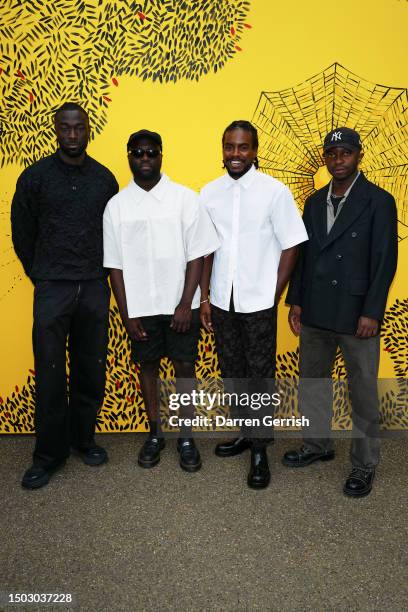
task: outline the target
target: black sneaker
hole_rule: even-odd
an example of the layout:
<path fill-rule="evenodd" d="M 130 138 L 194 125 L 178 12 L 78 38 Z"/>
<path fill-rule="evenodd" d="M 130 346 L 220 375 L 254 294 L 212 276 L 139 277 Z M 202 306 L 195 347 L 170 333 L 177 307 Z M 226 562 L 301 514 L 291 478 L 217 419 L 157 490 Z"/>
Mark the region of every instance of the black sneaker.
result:
<path fill-rule="evenodd" d="M 251 447 L 251 441 L 247 438 L 243 437 L 240 437 L 217 444 L 215 448 L 215 454 L 220 457 L 228 457 L 235 456 L 243 452 Z"/>
<path fill-rule="evenodd" d="M 369 469 L 354 467 L 351 472 L 344 485 L 343 490 L 346 495 L 354 497 L 359 497 L 367 495 L 371 492 L 375 473 L 375 469 L 371 468 Z"/>
<path fill-rule="evenodd" d="M 165 446 L 164 439 L 154 436 L 150 436 L 143 445 L 139 453 L 138 458 L 138 465 L 144 468 L 149 468 L 153 467 L 159 463 L 160 459 L 160 452 Z"/>
<path fill-rule="evenodd" d="M 31 466 L 24 474 L 21 484 L 23 488 L 30 489 L 37 489 L 47 485 L 53 473 L 65 465 L 65 460 L 53 466 L 49 467 L 45 467 Z"/>
<path fill-rule="evenodd" d="M 178 438 L 177 449 L 180 455 L 180 465 L 183 470 L 190 472 L 195 472 L 200 469 L 202 464 L 199 452 L 195 445 L 193 438 Z"/>
<path fill-rule="evenodd" d="M 303 445 L 300 450 L 293 450 L 286 452 L 281 462 L 286 466 L 291 467 L 304 467 L 309 465 L 314 462 L 319 461 L 329 461 L 334 459 L 335 455 L 334 450 L 330 450 L 319 452 L 314 452 Z"/>
<path fill-rule="evenodd" d="M 95 445 L 86 449 L 73 448 L 73 453 L 79 456 L 83 461 L 86 465 L 93 466 L 98 466 L 103 464 L 108 461 L 108 453 L 102 446 Z"/>

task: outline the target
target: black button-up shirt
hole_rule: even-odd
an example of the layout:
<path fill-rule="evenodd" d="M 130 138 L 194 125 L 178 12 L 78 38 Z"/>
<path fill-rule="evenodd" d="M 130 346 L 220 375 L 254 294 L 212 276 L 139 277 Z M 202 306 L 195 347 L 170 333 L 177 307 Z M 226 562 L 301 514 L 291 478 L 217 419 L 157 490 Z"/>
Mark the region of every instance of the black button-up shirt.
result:
<path fill-rule="evenodd" d="M 11 208 L 12 237 L 15 250 L 24 267 L 26 274 L 33 280 L 84 280 L 104 277 L 103 262 L 103 235 L 102 222 L 104 209 L 109 199 L 118 192 L 118 184 L 112 173 L 102 165 L 87 155 L 83 164 L 79 166 L 64 163 L 57 152 L 42 159 L 23 171 L 18 180 Z"/>

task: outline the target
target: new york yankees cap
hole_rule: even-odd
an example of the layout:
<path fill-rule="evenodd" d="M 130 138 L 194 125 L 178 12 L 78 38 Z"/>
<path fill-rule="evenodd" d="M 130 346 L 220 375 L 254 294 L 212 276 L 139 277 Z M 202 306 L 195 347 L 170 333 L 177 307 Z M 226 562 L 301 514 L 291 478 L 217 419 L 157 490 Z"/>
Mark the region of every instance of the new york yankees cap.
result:
<path fill-rule="evenodd" d="M 356 150 L 362 150 L 362 143 L 359 134 L 354 130 L 350 128 L 344 127 L 340 127 L 342 128 L 337 128 L 329 132 L 324 139 L 323 150 L 326 151 L 331 148 L 338 147 L 342 147 L 347 149 Z"/>
<path fill-rule="evenodd" d="M 127 145 L 128 149 L 131 145 L 144 138 L 150 140 L 156 144 L 162 149 L 162 139 L 160 135 L 156 132 L 152 132 L 146 129 L 143 129 L 131 134 L 128 141 Z"/>

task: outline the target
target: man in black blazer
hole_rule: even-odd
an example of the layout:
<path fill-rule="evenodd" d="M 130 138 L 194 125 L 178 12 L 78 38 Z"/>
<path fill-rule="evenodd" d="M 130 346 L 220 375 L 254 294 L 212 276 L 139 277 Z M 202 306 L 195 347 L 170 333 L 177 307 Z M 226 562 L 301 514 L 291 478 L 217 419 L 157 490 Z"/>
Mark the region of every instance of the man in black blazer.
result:
<path fill-rule="evenodd" d="M 303 218 L 310 240 L 302 244 L 300 257 L 288 291 L 287 302 L 290 306 L 289 323 L 293 332 L 300 335 L 300 411 L 310 421 L 301 449 L 287 452 L 283 459 L 283 464 L 292 467 L 304 467 L 318 460 L 325 461 L 335 458 L 330 438 L 332 393 L 331 388 L 331 373 L 337 349 L 341 349 L 345 361 L 352 404 L 353 436 L 351 447 L 352 470 L 343 488 L 345 495 L 362 496 L 370 493 L 379 455 L 378 423 L 379 419 L 377 384 L 380 348 L 380 325 L 384 314 L 389 288 L 396 270 L 397 258 L 397 212 L 393 196 L 367 180 L 358 168 L 363 155 L 360 137 L 353 129 L 338 128 L 329 132 L 324 141 L 324 158 L 332 180 L 327 186 L 310 196 L 305 203 Z"/>

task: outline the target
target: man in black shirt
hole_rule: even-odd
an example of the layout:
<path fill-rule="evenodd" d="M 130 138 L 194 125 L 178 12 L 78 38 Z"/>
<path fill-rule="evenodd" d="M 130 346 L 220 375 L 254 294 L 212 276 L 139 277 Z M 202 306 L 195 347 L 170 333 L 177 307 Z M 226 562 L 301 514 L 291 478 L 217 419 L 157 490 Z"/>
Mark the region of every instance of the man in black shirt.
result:
<path fill-rule="evenodd" d="M 76 103 L 66 103 L 55 114 L 55 131 L 59 147 L 56 153 L 35 163 L 24 171 L 18 179 L 11 210 L 12 236 L 15 250 L 27 274 L 35 286 L 34 297 L 33 345 L 36 376 L 36 401 L 35 418 L 36 440 L 32 466 L 24 475 L 21 486 L 32 489 L 47 485 L 52 473 L 63 465 L 72 447 L 88 465 L 98 465 L 107 461 L 107 452 L 95 444 L 94 437 L 97 412 L 102 403 L 104 394 L 110 291 L 103 265 L 103 244 L 102 221 L 105 204 L 119 189 L 112 172 L 85 154 L 90 132 L 88 114 Z M 70 365 L 69 388 L 67 391 L 66 362 L 67 338 Z"/>

